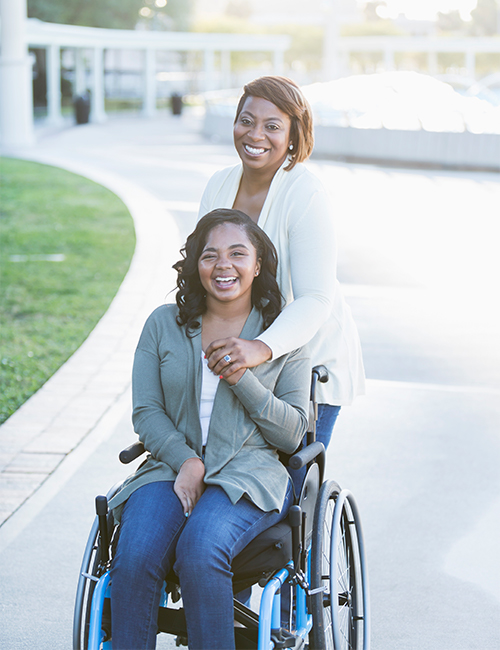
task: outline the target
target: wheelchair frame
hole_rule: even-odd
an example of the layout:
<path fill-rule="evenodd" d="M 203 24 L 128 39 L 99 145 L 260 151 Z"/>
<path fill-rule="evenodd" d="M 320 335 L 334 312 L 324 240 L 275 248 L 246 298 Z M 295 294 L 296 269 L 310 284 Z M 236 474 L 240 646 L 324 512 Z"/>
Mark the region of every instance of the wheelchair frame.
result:
<path fill-rule="evenodd" d="M 328 373 L 323 366 L 313 368 L 311 391 L 310 420 L 307 436 L 307 445 L 288 460 L 292 469 L 307 468 L 298 503 L 290 508 L 289 519 L 292 540 L 289 560 L 257 582 L 263 587 L 258 615 L 235 599 L 235 619 L 243 628 L 235 627 L 236 647 L 263 650 L 310 647 L 319 650 L 370 650 L 370 611 L 368 577 L 363 536 L 358 508 L 352 493 L 331 480 L 323 481 L 326 454 L 323 445 L 315 440 L 315 427 L 317 418 L 316 383 L 328 381 Z M 121 483 L 112 488 L 107 495 L 96 497 L 97 515 L 92 526 L 83 557 L 76 595 L 73 628 L 73 650 L 112 650 L 109 604 L 110 584 L 110 531 L 114 524 L 107 506 L 108 500 L 120 489 Z M 159 613 L 159 629 L 177 636 L 176 645 L 188 644 L 182 609 L 167 608 L 168 593 L 164 591 Z M 281 627 L 281 591 L 288 583 L 294 593 L 290 609 L 290 630 Z M 137 442 L 120 453 L 120 461 L 129 463 L 145 451 L 142 443 Z M 174 603 L 180 598 L 177 586 L 166 585 Z"/>

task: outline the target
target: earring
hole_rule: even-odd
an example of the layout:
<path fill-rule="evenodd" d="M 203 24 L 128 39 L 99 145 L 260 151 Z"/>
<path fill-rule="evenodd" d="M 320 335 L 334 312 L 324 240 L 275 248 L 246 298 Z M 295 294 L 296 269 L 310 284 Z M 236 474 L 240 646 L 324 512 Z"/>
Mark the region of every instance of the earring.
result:
<path fill-rule="evenodd" d="M 293 149 L 293 143 L 291 143 L 288 148 L 289 148 L 290 151 L 294 150 Z"/>

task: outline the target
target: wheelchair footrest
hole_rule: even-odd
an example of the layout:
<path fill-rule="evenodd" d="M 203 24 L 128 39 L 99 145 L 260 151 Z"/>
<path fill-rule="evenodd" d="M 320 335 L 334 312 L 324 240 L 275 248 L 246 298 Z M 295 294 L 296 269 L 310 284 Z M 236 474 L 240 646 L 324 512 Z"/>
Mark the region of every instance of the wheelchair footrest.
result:
<path fill-rule="evenodd" d="M 274 648 L 277 650 L 283 648 L 296 648 L 297 637 L 295 635 L 284 629 L 279 630 L 281 631 L 272 631 L 271 638 L 274 644 Z"/>
<path fill-rule="evenodd" d="M 187 630 L 184 609 L 182 608 L 177 609 L 160 607 L 158 615 L 158 627 L 160 632 L 163 632 L 177 636 L 187 636 Z"/>
<path fill-rule="evenodd" d="M 179 639 L 180 644 L 184 645 L 184 642 L 187 638 L 187 631 L 184 610 L 183 608 L 177 609 L 159 607 L 158 624 L 159 631 L 174 635 Z M 248 650 L 257 648 L 258 630 L 240 627 L 235 627 L 235 641 L 237 650 Z"/>

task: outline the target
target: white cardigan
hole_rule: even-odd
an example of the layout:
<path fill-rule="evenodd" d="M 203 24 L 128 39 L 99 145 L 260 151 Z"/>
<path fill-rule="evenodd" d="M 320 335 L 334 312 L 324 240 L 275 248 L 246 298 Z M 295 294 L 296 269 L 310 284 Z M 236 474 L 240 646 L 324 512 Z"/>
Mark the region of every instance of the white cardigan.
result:
<path fill-rule="evenodd" d="M 346 405 L 351 403 L 356 395 L 364 393 L 364 372 L 359 337 L 350 310 L 343 297 L 336 276 L 337 254 L 333 220 L 329 197 L 320 180 L 302 164 L 298 164 L 290 171 L 284 171 L 285 162 L 274 176 L 257 224 L 267 233 L 277 250 L 278 260 L 278 283 L 287 305 L 276 321 L 259 338 L 271 348 L 274 359 L 310 342 L 309 346 L 313 365 L 324 364 L 330 372 L 330 382 L 318 385 L 318 402 L 336 405 Z M 208 183 L 200 204 L 199 218 L 216 208 L 232 208 L 238 191 L 243 170 L 241 164 L 215 173 Z"/>

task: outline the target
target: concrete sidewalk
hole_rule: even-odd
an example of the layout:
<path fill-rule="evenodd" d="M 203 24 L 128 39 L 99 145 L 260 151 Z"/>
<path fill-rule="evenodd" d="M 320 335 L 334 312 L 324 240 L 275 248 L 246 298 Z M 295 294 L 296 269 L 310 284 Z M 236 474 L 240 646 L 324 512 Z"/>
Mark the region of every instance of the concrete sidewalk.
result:
<path fill-rule="evenodd" d="M 171 265 L 176 261 L 181 244 L 194 223 L 201 191 L 213 170 L 212 164 L 203 166 L 202 160 L 216 160 L 227 155 L 218 147 L 207 142 L 198 134 L 201 119 L 189 114 L 177 119 L 167 114 L 154 120 L 143 120 L 131 117 L 114 119 L 103 125 L 88 125 L 40 133 L 37 147 L 14 153 L 20 157 L 58 166 L 87 177 L 109 188 L 123 200 L 133 216 L 137 238 L 136 250 L 128 273 L 109 309 L 88 338 L 72 357 L 52 376 L 46 384 L 0 427 L 0 549 L 12 539 L 29 519 L 20 512 L 44 483 L 92 434 L 104 437 L 131 404 L 128 395 L 133 354 L 143 323 L 151 311 L 165 300 L 175 281 Z M 181 233 L 173 214 L 184 226 Z M 200 152 L 198 169 L 193 162 Z"/>
<path fill-rule="evenodd" d="M 359 329 L 369 378 L 367 395 L 342 411 L 328 453 L 327 475 L 353 491 L 360 507 L 369 561 L 374 650 L 498 650 L 500 642 L 500 565 L 497 552 L 500 515 L 500 439 L 500 348 L 498 344 L 497 282 L 500 266 L 496 250 L 500 188 L 498 174 L 388 169 L 313 160 L 308 164 L 331 192 L 339 239 L 339 279 Z M 3 503 L 9 503 L 0 532 L 0 647 L 11 649 L 65 650 L 70 643 L 75 587 L 85 540 L 93 518 L 93 498 L 132 471 L 118 463 L 117 452 L 134 439 L 130 419 L 130 373 L 133 351 L 143 323 L 150 311 L 165 300 L 174 280 L 169 267 L 178 257 L 179 248 L 194 225 L 201 194 L 211 173 L 238 160 L 232 146 L 213 144 L 199 136 L 199 117 L 186 114 L 179 121 L 168 114 L 151 121 L 130 117 L 48 133 L 24 156 L 73 170 L 106 185 L 124 199 L 136 221 L 137 247 L 132 266 L 110 309 L 82 347 L 27 404 L 1 428 Z"/>

